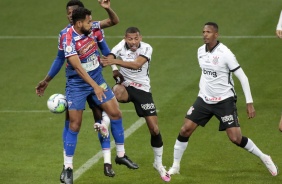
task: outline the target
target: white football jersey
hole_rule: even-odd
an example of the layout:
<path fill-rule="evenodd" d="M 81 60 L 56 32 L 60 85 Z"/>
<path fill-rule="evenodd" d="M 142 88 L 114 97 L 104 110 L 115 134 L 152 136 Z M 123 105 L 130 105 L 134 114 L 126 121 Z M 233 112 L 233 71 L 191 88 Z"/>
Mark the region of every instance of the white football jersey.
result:
<path fill-rule="evenodd" d="M 211 52 L 207 51 L 205 44 L 198 49 L 198 59 L 200 67 L 202 70 L 202 72 L 199 85 L 200 89 L 198 96 L 200 96 L 206 103 L 210 104 L 214 104 L 219 102 L 225 99 L 236 95 L 234 88 L 234 83 L 232 77 L 232 72 L 236 71 L 240 66 L 234 54 L 222 43 L 218 43 L 215 47 Z"/>
<path fill-rule="evenodd" d="M 122 67 L 120 67 L 120 72 L 124 77 L 125 81 L 126 79 L 126 84 L 127 84 L 141 90 L 143 90 L 147 92 L 150 92 L 150 88 L 149 67 L 151 59 L 153 49 L 150 45 L 144 42 L 140 42 L 140 45 L 138 49 L 134 52 L 129 49 L 126 44 L 124 40 L 123 40 L 117 44 L 111 51 L 111 54 L 115 55 L 115 57 L 120 59 L 124 61 L 132 62 L 133 61 L 139 56 L 141 56 L 147 58 L 147 62 L 142 65 L 142 67 L 136 70 Z"/>

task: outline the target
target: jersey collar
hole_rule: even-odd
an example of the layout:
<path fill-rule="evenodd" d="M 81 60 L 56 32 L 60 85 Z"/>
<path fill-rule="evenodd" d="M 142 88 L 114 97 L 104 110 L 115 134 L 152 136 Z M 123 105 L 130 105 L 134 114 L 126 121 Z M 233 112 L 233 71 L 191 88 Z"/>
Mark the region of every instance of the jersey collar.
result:
<path fill-rule="evenodd" d="M 211 51 L 208 50 L 207 45 L 205 47 L 206 52 L 211 52 L 209 53 L 213 52 L 214 49 L 215 51 L 215 49 L 220 43 L 218 40 L 217 43 L 211 50 Z"/>

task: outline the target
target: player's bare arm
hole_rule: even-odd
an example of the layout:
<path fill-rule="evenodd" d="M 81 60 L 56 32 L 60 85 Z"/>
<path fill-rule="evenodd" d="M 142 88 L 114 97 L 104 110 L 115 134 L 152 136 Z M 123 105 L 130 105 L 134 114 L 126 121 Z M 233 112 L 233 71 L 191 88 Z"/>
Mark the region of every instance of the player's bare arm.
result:
<path fill-rule="evenodd" d="M 146 58 L 142 56 L 138 56 L 134 61 L 125 61 L 118 59 L 113 59 L 109 57 L 103 57 L 101 60 L 101 61 L 104 67 L 105 66 L 111 65 L 115 64 L 125 68 L 133 69 L 137 69 L 141 68 L 143 64 L 147 62 L 147 58 Z"/>
<path fill-rule="evenodd" d="M 101 29 L 105 28 L 110 27 L 119 23 L 119 18 L 115 12 L 111 9 L 110 4 L 110 0 L 98 0 L 99 3 L 101 7 L 102 7 L 107 11 L 109 18 L 105 19 L 101 21 L 100 20 L 100 25 Z"/>
<path fill-rule="evenodd" d="M 103 97 L 106 98 L 106 95 L 104 93 L 104 89 L 97 84 L 89 75 L 83 68 L 80 61 L 78 56 L 77 55 L 73 55 L 73 56 L 68 57 L 68 59 L 72 66 L 76 71 L 81 78 L 87 83 L 92 86 L 97 97 L 99 101 L 103 102 Z"/>

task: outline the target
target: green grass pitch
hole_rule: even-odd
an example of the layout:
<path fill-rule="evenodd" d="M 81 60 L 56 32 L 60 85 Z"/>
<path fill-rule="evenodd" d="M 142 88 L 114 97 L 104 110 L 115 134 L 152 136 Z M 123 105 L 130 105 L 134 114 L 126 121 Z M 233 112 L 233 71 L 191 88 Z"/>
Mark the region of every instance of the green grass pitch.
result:
<path fill-rule="evenodd" d="M 112 0 L 111 5 L 120 18 L 120 23 L 114 27 L 105 30 L 107 43 L 111 48 L 120 41 L 127 27 L 136 26 L 140 28 L 144 41 L 150 43 L 154 48 L 150 71 L 152 90 L 159 117 L 159 126 L 163 137 L 164 147 L 163 164 L 169 168 L 173 160 L 173 146 L 183 121 L 184 115 L 197 96 L 200 71 L 196 56 L 197 48 L 203 44 L 201 36 L 203 24 L 212 21 L 219 23 L 220 40 L 233 51 L 249 79 L 257 115 L 254 119 L 248 120 L 246 115 L 245 100 L 239 81 L 235 79 L 236 91 L 238 95 L 238 109 L 243 135 L 251 138 L 263 152 L 270 154 L 275 163 L 282 169 L 282 134 L 277 130 L 282 108 L 282 41 L 275 37 L 275 31 L 282 5 L 281 0 L 215 0 L 211 1 L 203 0 L 194 1 L 190 0 Z M 0 39 L 1 50 L 0 95 L 0 183 L 7 184 L 58 184 L 63 160 L 61 135 L 64 122 L 64 114 L 53 114 L 47 111 L 46 103 L 49 96 L 55 93 L 64 93 L 65 79 L 63 69 L 49 85 L 44 96 L 40 98 L 35 95 L 35 86 L 46 74 L 57 52 L 57 34 L 67 23 L 65 8 L 67 0 L 56 1 L 16 0 L 0 0 L 0 20 L 1 24 Z M 214 117 L 205 128 L 198 128 L 189 141 L 189 145 L 182 159 L 180 175 L 173 175 L 170 184 L 277 184 L 282 182 L 282 175 L 272 177 L 260 160 L 248 152 L 233 145 L 224 132 L 218 132 L 218 122 Z M 148 128 L 144 124 L 125 140 L 126 153 L 141 167 L 136 171 L 114 164 L 115 148 L 112 152 L 112 161 L 116 176 L 112 178 L 105 177 L 103 173 L 103 163 L 102 158 L 74 182 L 78 184 L 131 184 L 153 184 L 163 183 L 158 174 L 153 168 L 153 155 Z M 87 106 L 74 159 L 74 166 L 76 170 L 101 150 L 97 136 L 92 127 L 93 119 Z M 133 104 L 120 104 L 123 111 L 124 128 L 127 129 L 139 119 L 133 111 Z M 86 7 L 92 10 L 94 19 L 99 20 L 106 18 L 107 14 L 95 0 L 83 0 Z M 105 68 L 103 73 L 109 84 L 114 84 L 109 67 Z"/>

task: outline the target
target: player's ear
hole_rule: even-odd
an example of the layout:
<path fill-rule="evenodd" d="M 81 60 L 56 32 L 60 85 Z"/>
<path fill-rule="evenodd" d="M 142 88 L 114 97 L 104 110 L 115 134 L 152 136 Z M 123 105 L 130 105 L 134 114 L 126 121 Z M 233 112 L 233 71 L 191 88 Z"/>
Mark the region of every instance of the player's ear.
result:
<path fill-rule="evenodd" d="M 78 22 L 77 20 L 77 24 L 79 28 L 81 28 L 83 24 L 83 22 L 79 20 Z"/>

